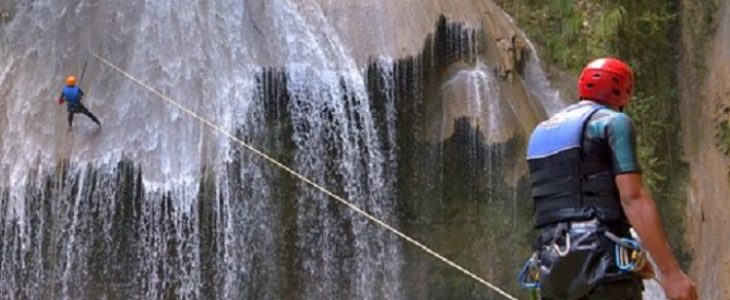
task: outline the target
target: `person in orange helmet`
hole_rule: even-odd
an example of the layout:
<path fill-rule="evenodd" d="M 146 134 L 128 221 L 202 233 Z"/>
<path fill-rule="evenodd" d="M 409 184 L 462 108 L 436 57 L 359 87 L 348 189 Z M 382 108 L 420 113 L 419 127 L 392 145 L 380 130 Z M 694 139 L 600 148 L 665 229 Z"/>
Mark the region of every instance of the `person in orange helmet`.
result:
<path fill-rule="evenodd" d="M 61 95 L 58 100 L 58 104 L 62 105 L 65 101 L 67 104 L 69 131 L 72 127 L 74 114 L 79 113 L 86 115 L 99 126 L 101 126 L 100 121 L 81 103 L 84 93 L 81 88 L 76 85 L 76 80 L 75 76 L 68 76 L 66 80 L 66 85 L 63 89 Z"/>
<path fill-rule="evenodd" d="M 669 299 L 697 300 L 696 286 L 681 269 L 669 245 L 654 199 L 643 184 L 631 119 L 621 111 L 629 104 L 634 86 L 633 72 L 627 64 L 615 58 L 602 58 L 589 63 L 584 69 L 578 83 L 579 102 L 569 106 L 538 125 L 531 135 L 526 153 L 535 208 L 535 227 L 539 232 L 533 257 L 523 269 L 531 268 L 531 281 L 521 281 L 525 287 L 537 289 L 543 299 L 642 299 L 642 277 L 653 277 L 654 271 L 640 259 L 642 251 L 648 251 L 655 261 L 664 291 Z M 635 230 L 642 243 L 630 237 L 631 226 Z"/>

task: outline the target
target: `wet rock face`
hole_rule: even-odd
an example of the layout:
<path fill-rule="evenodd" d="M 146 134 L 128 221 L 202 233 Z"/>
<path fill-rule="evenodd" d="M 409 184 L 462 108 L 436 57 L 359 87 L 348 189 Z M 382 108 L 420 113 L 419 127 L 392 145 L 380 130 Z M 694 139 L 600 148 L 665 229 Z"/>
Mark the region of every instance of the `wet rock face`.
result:
<path fill-rule="evenodd" d="M 1 97 L 15 100 L 0 102 L 0 150 L 3 172 L 0 204 L 0 295 L 31 299 L 166 298 L 257 299 L 375 299 L 494 298 L 492 292 L 385 231 L 200 124 L 99 63 L 90 62 L 86 84 L 91 108 L 106 123 L 102 134 L 90 136 L 82 129 L 71 135 L 53 124 L 59 116 L 55 106 L 28 105 L 58 91 L 43 74 L 67 74 L 87 58 L 82 48 L 92 44 L 99 53 L 167 95 L 329 189 L 429 245 L 513 293 L 518 292 L 513 273 L 527 256 L 531 226 L 523 158 L 526 133 L 545 113 L 540 101 L 521 80 L 500 79 L 495 70 L 500 63 L 495 39 L 511 24 L 487 1 L 425 1 L 411 7 L 400 1 L 383 1 L 399 11 L 372 15 L 385 19 L 376 26 L 356 17 L 369 14 L 359 10 L 378 1 L 321 1 L 322 7 L 280 0 L 240 7 L 240 1 L 186 3 L 189 14 L 175 14 L 163 3 L 75 1 L 66 14 L 52 17 L 62 32 L 39 32 L 29 35 L 15 21 L 8 26 L 22 39 L 0 47 L 13 55 L 7 70 L 0 68 Z M 357 33 L 374 28 L 385 32 L 356 41 Z M 31 9 L 23 22 L 46 22 Z M 347 21 L 364 27 L 357 29 L 334 26 Z M 52 10 L 66 2 L 39 2 Z M 510 62 L 511 75 L 519 76 L 518 62 Z M 25 86 L 45 86 L 28 96 Z M 456 18 L 438 17 L 439 6 Z M 418 21 L 413 27 L 382 25 Z M 510 59 L 521 56 L 513 44 Z M 408 42 L 406 49 L 390 45 Z M 525 68 L 525 76 L 539 73 Z M 58 65 L 43 60 L 51 56 Z"/>
<path fill-rule="evenodd" d="M 9 11 L 5 10 L 4 9 L 0 7 L 0 24 L 3 24 L 8 22 L 11 20 L 11 16 Z"/>
<path fill-rule="evenodd" d="M 33 5 L 32 1 L 26 1 L 21 0 L 17 1 L 0 1 L 0 26 L 11 22 L 19 10 L 29 8 Z"/>
<path fill-rule="evenodd" d="M 509 33 L 505 36 L 497 39 L 497 46 L 499 50 L 500 58 L 500 65 L 498 68 L 498 72 L 501 77 L 512 82 L 516 72 L 518 74 L 523 74 L 526 57 L 526 44 L 525 39 L 513 33 Z"/>
<path fill-rule="evenodd" d="M 712 48 L 708 49 L 708 61 L 711 62 L 707 77 L 707 98 L 709 102 L 707 105 L 709 110 L 713 111 L 712 122 L 715 123 L 715 141 L 717 149 L 726 157 L 728 162 L 730 162 L 730 83 L 730 65 L 726 61 L 730 56 L 730 50 L 727 49 L 727 45 L 730 44 L 730 26 L 730 12 L 720 13 L 719 18 L 715 40 L 713 41 Z"/>
<path fill-rule="evenodd" d="M 727 299 L 730 295 L 730 256 L 726 250 L 730 244 L 730 240 L 726 234 L 728 217 L 727 200 L 730 189 L 730 126 L 730 52 L 727 47 L 730 43 L 730 5 L 725 1 L 703 1 L 685 0 L 681 2 L 682 14 L 682 37 L 681 42 L 683 53 L 680 64 L 683 68 L 679 72 L 680 85 L 682 86 L 682 119 L 684 146 L 687 150 L 687 159 L 690 164 L 690 178 L 687 210 L 687 233 L 685 237 L 692 250 L 693 257 L 690 274 L 697 281 L 701 299 Z"/>

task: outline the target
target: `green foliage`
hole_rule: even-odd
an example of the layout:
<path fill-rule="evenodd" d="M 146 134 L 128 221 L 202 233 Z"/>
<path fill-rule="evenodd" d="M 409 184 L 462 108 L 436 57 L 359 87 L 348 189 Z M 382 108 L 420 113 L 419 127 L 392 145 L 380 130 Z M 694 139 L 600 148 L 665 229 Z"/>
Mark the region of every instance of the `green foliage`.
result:
<path fill-rule="evenodd" d="M 619 30 L 624 21 L 628 10 L 621 4 L 608 4 L 604 7 L 596 1 L 579 1 L 567 0 L 545 1 L 524 1 L 502 1 L 502 5 L 516 16 L 518 21 L 532 39 L 542 46 L 547 58 L 554 64 L 569 70 L 577 70 L 581 67 L 591 58 L 608 55 L 615 51 L 612 45 L 617 43 Z"/>
<path fill-rule="evenodd" d="M 612 56 L 628 61 L 634 70 L 636 81 L 635 96 L 627 112 L 633 119 L 637 134 L 638 154 L 646 183 L 659 203 L 668 233 L 676 251 L 682 250 L 683 214 L 686 195 L 682 189 L 687 175 L 687 167 L 681 160 L 681 129 L 679 112 L 676 71 L 677 65 L 673 30 L 678 24 L 678 13 L 673 0 L 646 0 L 642 1 L 628 0 L 583 0 L 573 1 L 503 0 L 503 7 L 515 17 L 518 23 L 541 49 L 541 54 L 549 63 L 577 74 L 587 62 L 599 57 Z M 690 260 L 685 252 L 677 252 L 685 264 Z"/>
<path fill-rule="evenodd" d="M 718 127 L 717 140 L 718 146 L 724 155 L 730 155 L 730 123 L 727 119 L 719 123 Z"/>
<path fill-rule="evenodd" d="M 639 122 L 636 128 L 638 134 L 637 141 L 639 145 L 637 151 L 639 158 L 644 170 L 644 179 L 646 183 L 652 190 L 656 190 L 663 183 L 667 180 L 666 176 L 656 171 L 664 168 L 667 162 L 659 159 L 656 147 L 651 146 L 661 142 L 662 135 L 653 135 L 649 133 L 661 132 L 667 128 L 666 124 L 653 117 L 653 108 L 659 106 L 658 98 L 654 96 L 644 96 L 640 94 L 634 97 L 634 102 L 641 104 L 631 106 L 631 114 L 637 119 L 647 119 L 647 121 Z"/>
<path fill-rule="evenodd" d="M 730 120 L 725 119 L 719 122 L 717 127 L 716 142 L 717 146 L 721 153 L 727 157 L 730 157 Z M 730 107 L 728 107 L 723 110 L 723 113 L 728 114 L 730 113 Z M 730 181 L 730 171 L 728 171 L 728 178 Z M 726 115 L 726 117 L 730 117 L 730 115 Z"/>

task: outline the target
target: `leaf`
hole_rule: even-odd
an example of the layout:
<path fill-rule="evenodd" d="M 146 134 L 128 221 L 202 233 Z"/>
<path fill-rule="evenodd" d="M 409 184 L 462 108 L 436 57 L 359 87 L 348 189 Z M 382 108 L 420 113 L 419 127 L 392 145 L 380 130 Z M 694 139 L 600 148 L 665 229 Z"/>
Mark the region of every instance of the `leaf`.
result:
<path fill-rule="evenodd" d="M 565 20 L 566 21 L 562 24 L 561 31 L 562 35 L 565 40 L 571 40 L 576 38 L 579 34 L 581 30 L 582 24 L 582 20 L 579 16 L 575 15 Z"/>

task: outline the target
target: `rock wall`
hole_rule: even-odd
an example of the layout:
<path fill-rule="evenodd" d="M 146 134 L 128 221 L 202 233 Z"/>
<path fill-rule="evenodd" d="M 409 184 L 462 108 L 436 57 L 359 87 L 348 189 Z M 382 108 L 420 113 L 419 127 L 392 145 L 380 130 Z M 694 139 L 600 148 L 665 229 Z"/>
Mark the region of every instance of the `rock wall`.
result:
<path fill-rule="evenodd" d="M 697 281 L 700 291 L 700 299 L 730 299 L 730 254 L 727 250 L 730 240 L 727 230 L 729 223 L 727 210 L 730 191 L 730 163 L 724 131 L 730 118 L 730 46 L 730 4 L 726 1 L 701 1 L 683 0 L 681 4 L 681 38 L 679 42 L 681 53 L 679 75 L 681 91 L 681 108 L 684 146 L 687 160 L 690 164 L 690 180 L 688 190 L 686 242 L 691 248 L 693 259 L 690 274 Z"/>

